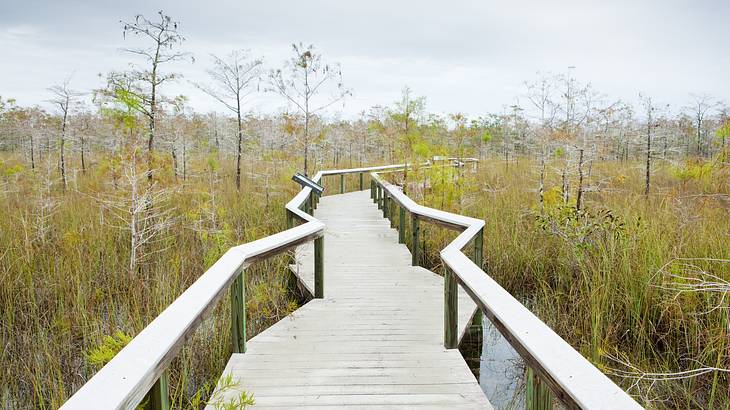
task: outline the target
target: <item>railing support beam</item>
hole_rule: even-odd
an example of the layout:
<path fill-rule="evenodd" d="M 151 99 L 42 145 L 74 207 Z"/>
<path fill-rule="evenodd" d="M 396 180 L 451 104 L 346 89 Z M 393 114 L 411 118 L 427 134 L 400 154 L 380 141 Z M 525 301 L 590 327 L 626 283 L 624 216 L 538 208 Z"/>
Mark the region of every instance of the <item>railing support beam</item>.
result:
<path fill-rule="evenodd" d="M 324 297 L 324 236 L 314 239 L 314 269 L 315 289 L 315 293 L 314 297 L 320 299 Z"/>
<path fill-rule="evenodd" d="M 231 325 L 232 349 L 234 353 L 245 353 L 246 347 L 246 320 L 245 289 L 244 276 L 243 272 L 239 272 L 230 289 L 231 303 Z"/>
<path fill-rule="evenodd" d="M 344 174 L 340 174 L 340 192 L 341 194 L 344 193 Z"/>
<path fill-rule="evenodd" d="M 411 241 L 412 265 L 415 266 L 419 266 L 419 236 L 420 226 L 418 217 L 414 214 L 411 214 Z"/>
<path fill-rule="evenodd" d="M 169 410 L 170 406 L 169 402 L 168 381 L 168 373 L 166 370 L 155 383 L 143 401 L 145 410 Z"/>
<path fill-rule="evenodd" d="M 362 171 L 360 174 L 359 172 L 359 189 L 360 191 L 364 190 L 364 179 Z"/>
<path fill-rule="evenodd" d="M 526 410 L 551 410 L 553 407 L 553 400 L 552 393 L 546 384 L 541 381 L 533 369 L 528 367 L 527 371 L 526 394 Z"/>
<path fill-rule="evenodd" d="M 449 268 L 445 268 L 444 275 L 444 345 L 446 349 L 453 349 L 458 347 L 458 291 L 457 280 L 454 274 Z"/>
<path fill-rule="evenodd" d="M 294 219 L 292 213 L 287 208 L 285 211 L 286 215 L 286 219 L 287 229 L 289 229 L 293 228 L 294 224 Z"/>
<path fill-rule="evenodd" d="M 399 243 L 403 244 L 404 242 L 405 244 L 405 209 L 403 206 L 399 206 Z"/>

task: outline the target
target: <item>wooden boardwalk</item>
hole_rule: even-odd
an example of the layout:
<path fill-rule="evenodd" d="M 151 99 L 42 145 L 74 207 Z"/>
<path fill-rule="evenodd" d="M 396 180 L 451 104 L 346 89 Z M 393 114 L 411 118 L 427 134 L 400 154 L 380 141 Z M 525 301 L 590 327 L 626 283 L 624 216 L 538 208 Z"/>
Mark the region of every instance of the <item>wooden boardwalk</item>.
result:
<path fill-rule="evenodd" d="M 238 383 L 236 388 L 221 392 L 223 397 L 231 397 L 244 390 L 254 395 L 257 407 L 300 407 L 437 408 L 492 408 L 457 348 L 448 350 L 443 347 L 444 289 L 442 277 L 422 268 L 411 266 L 411 256 L 406 246 L 398 243 L 398 235 L 368 196 L 367 191 L 322 197 L 314 216 L 326 223 L 324 261 L 324 299 L 313 299 L 295 312 L 248 341 L 246 354 L 232 354 L 223 375 L 231 374 Z M 313 252 L 311 244 L 297 250 L 297 265 L 293 268 L 305 287 L 313 289 Z M 476 306 L 463 291 L 459 289 L 459 332 L 464 333 Z"/>

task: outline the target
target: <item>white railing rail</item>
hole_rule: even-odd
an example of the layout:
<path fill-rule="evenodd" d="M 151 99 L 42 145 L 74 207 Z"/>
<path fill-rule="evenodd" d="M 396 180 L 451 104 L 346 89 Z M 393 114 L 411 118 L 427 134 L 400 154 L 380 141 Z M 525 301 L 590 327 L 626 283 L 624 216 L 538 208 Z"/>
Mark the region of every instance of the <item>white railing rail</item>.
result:
<path fill-rule="evenodd" d="M 306 242 L 315 240 L 315 247 L 321 248 L 325 225 L 302 209 L 315 202 L 311 188 L 305 187 L 285 206 L 288 218 L 291 222 L 289 229 L 230 249 L 159 315 L 153 320 L 72 396 L 62 406 L 62 410 L 81 409 L 133 409 L 148 396 L 154 403 L 151 407 L 167 408 L 167 384 L 165 372 L 170 363 L 206 316 L 236 280 L 240 281 L 240 292 L 243 297 L 243 270 L 252 263 L 274 255 Z M 245 300 L 231 303 L 244 313 L 234 312 L 232 320 L 244 326 L 234 337 L 234 351 L 245 352 Z M 323 176 L 349 174 L 402 168 L 403 164 L 387 166 L 319 171 L 312 180 L 319 182 Z M 302 224 L 294 227 L 293 219 L 301 220 Z M 322 297 L 322 286 L 320 292 L 314 297 Z M 320 277 L 323 268 L 319 265 Z M 232 333 L 236 333 L 234 322 Z"/>
<path fill-rule="evenodd" d="M 411 216 L 415 242 L 418 243 L 418 220 L 424 220 L 462 232 L 439 253 L 446 268 L 445 277 L 445 347 L 456 348 L 457 281 L 524 360 L 528 368 L 538 376 L 536 383 L 545 383 L 559 400 L 569 408 L 596 409 L 642 409 L 638 403 L 496 282 L 461 251 L 473 240 L 478 246 L 474 248 L 481 266 L 481 244 L 485 221 L 419 205 L 402 192 L 401 188 L 386 181 L 374 171 L 371 176 L 374 185 L 371 189 L 372 196 L 384 209 L 386 216 L 394 217 L 394 210 L 386 211 L 387 207 L 397 206 L 401 208 L 400 219 L 406 210 Z M 548 398 L 543 400 L 546 405 L 553 399 Z M 400 230 L 405 226 L 401 219 Z M 416 256 L 413 263 L 418 264 Z M 528 390 L 536 386 L 528 386 Z"/>

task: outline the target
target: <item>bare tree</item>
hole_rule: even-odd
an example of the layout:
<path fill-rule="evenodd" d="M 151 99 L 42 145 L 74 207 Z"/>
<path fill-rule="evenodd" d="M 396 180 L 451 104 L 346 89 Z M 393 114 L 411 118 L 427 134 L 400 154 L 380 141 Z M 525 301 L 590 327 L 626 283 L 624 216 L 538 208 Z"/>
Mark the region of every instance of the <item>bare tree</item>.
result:
<path fill-rule="evenodd" d="M 218 101 L 235 114 L 237 121 L 236 181 L 236 187 L 240 192 L 241 180 L 241 163 L 243 134 L 242 125 L 242 107 L 245 99 L 258 89 L 262 60 L 251 58 L 248 50 L 233 50 L 225 59 L 212 55 L 214 68 L 207 71 L 214 83 L 213 85 L 197 85 L 200 89 Z"/>
<path fill-rule="evenodd" d="M 165 246 L 158 246 L 166 239 L 164 234 L 176 222 L 173 213 L 173 208 L 167 206 L 171 194 L 169 190 L 159 189 L 155 183 L 142 184 L 145 174 L 140 175 L 137 171 L 136 155 L 134 147 L 130 156 L 130 161 L 125 168 L 122 195 L 106 195 L 95 198 L 113 217 L 109 224 L 118 229 L 129 232 L 129 277 L 136 275 L 141 269 L 141 264 L 152 255 L 165 249 Z M 137 146 L 136 142 L 133 147 Z"/>
<path fill-rule="evenodd" d="M 89 135 L 92 131 L 94 122 L 94 117 L 92 113 L 88 112 L 84 112 L 77 116 L 77 135 L 80 147 L 80 159 L 82 170 L 82 174 L 85 174 L 87 166 L 86 159 L 87 142 Z"/>
<path fill-rule="evenodd" d="M 72 90 L 69 87 L 70 78 L 67 78 L 63 83 L 54 85 L 48 89 L 53 94 L 53 98 L 49 101 L 59 109 L 61 114 L 61 128 L 59 138 L 60 170 L 63 189 L 65 191 L 67 186 L 67 182 L 65 160 L 65 147 L 67 128 L 69 117 L 72 107 L 76 102 L 77 98 L 83 94 Z"/>
<path fill-rule="evenodd" d="M 696 129 L 696 143 L 697 155 L 702 156 L 706 156 L 705 148 L 705 144 L 703 136 L 703 127 L 706 116 L 709 110 L 715 107 L 716 105 L 712 97 L 706 94 L 690 94 L 693 101 L 691 105 L 686 108 L 690 111 L 694 121 L 694 125 Z"/>
<path fill-rule="evenodd" d="M 541 127 L 551 129 L 555 120 L 557 113 L 557 106 L 553 100 L 556 91 L 558 78 L 550 73 L 544 73 L 538 72 L 539 78 L 533 83 L 525 82 L 527 90 L 526 97 L 531 104 L 537 111 L 537 115 L 540 121 Z"/>
<path fill-rule="evenodd" d="M 581 209 L 583 200 L 584 192 L 584 180 L 585 176 L 584 171 L 584 160 L 585 152 L 584 154 L 585 149 L 581 147 L 577 149 L 579 154 L 578 159 L 578 164 L 577 168 L 578 172 L 578 185 L 576 197 L 576 212 L 579 212 Z"/>
<path fill-rule="evenodd" d="M 644 195 L 648 197 L 650 190 L 651 168 L 652 131 L 658 124 L 655 123 L 655 115 L 656 108 L 653 103 L 651 97 L 640 95 L 640 98 L 645 109 L 646 115 L 646 152 L 645 183 Z"/>
<path fill-rule="evenodd" d="M 147 69 L 133 71 L 131 75 L 134 80 L 140 82 L 141 86 L 136 90 L 137 98 L 141 103 L 135 108 L 148 119 L 147 164 L 147 174 L 148 180 L 152 180 L 153 157 L 156 120 L 159 100 L 158 93 L 158 87 L 164 83 L 177 77 L 175 73 L 163 74 L 159 70 L 162 64 L 187 58 L 191 54 L 182 52 L 174 52 L 173 49 L 182 43 L 185 39 L 178 31 L 179 23 L 161 11 L 158 11 L 159 21 L 151 21 L 139 13 L 131 22 L 120 21 L 123 25 L 123 35 L 132 34 L 144 38 L 152 44 L 148 47 L 140 48 L 125 48 L 124 51 L 141 56 L 149 65 Z"/>
<path fill-rule="evenodd" d="M 304 172 L 307 176 L 309 171 L 308 162 L 310 139 L 310 124 L 312 116 L 351 95 L 351 91 L 345 88 L 342 79 L 340 64 L 329 65 L 322 62 L 321 55 L 316 53 L 313 45 L 305 46 L 300 43 L 291 45 L 295 56 L 286 62 L 284 68 L 270 71 L 269 80 L 273 91 L 279 94 L 296 107 L 304 116 L 304 126 L 302 140 L 304 151 Z M 325 90 L 328 85 L 332 89 L 332 93 L 320 101 L 315 102 L 316 97 Z"/>

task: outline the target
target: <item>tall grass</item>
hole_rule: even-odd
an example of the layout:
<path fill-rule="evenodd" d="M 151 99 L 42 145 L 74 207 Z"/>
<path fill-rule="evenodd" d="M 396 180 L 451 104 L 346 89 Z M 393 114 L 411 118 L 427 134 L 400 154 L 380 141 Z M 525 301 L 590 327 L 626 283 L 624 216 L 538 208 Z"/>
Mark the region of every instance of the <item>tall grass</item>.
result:
<path fill-rule="evenodd" d="M 87 174 L 73 173 L 67 192 L 63 193 L 57 181 L 48 180 L 43 170 L 31 171 L 23 168 L 19 160 L 7 155 L 0 162 L 0 178 L 5 183 L 0 198 L 0 397 L 1 408 L 57 408 L 97 370 L 99 355 L 104 356 L 105 337 L 118 334 L 134 336 L 203 273 L 228 247 L 254 240 L 285 229 L 283 205 L 297 190 L 290 180 L 291 167 L 285 164 L 248 160 L 241 193 L 227 176 L 235 173 L 224 165 L 233 162 L 223 157 L 223 170 L 218 159 L 202 156 L 190 162 L 188 179 L 174 181 L 168 164 L 162 163 L 157 182 L 170 191 L 166 204 L 175 222 L 148 251 L 155 252 L 144 261 L 137 272 L 129 272 L 129 235 L 103 206 L 99 199 L 103 195 L 124 195 L 122 187 L 113 183 L 114 165 L 104 158 L 98 158 Z M 225 297 L 212 314 L 200 327 L 171 368 L 171 395 L 175 408 L 188 407 L 200 397 L 208 396 L 230 354 L 229 307 Z M 296 302 L 286 290 L 287 276 L 284 256 L 257 264 L 246 270 L 248 334 L 253 336 L 296 308 Z"/>
<path fill-rule="evenodd" d="M 677 292 L 672 272 L 695 278 L 703 271 L 730 282 L 730 264 L 708 259 L 730 259 L 730 182 L 727 166 L 716 166 L 708 173 L 691 173 L 694 167 L 708 167 L 702 164 L 689 164 L 679 168 L 663 165 L 654 170 L 652 194 L 648 198 L 643 195 L 643 179 L 639 163 L 600 162 L 593 165 L 589 185 L 601 187 L 587 193 L 585 212 L 576 217 L 572 200 L 565 206 L 559 194 L 561 182 L 556 172 L 546 180 L 545 210 L 540 207 L 538 191 L 538 164 L 525 159 L 509 164 L 496 160 L 483 160 L 476 175 L 466 171 L 460 179 L 454 170 L 425 170 L 413 178 L 428 181 L 426 189 L 411 194 L 422 203 L 484 219 L 486 223 L 484 245 L 484 270 L 520 300 L 525 300 L 530 309 L 585 356 L 646 405 L 655 408 L 727 408 L 730 404 L 730 380 L 727 372 L 713 371 L 691 378 L 652 376 L 645 373 L 670 373 L 708 367 L 729 369 L 727 301 L 722 292 Z M 428 265 L 440 272 L 438 253 L 454 235 L 434 227 L 425 236 Z M 626 377 L 625 371 L 644 379 Z M 694 258 L 687 262 L 676 258 Z"/>

